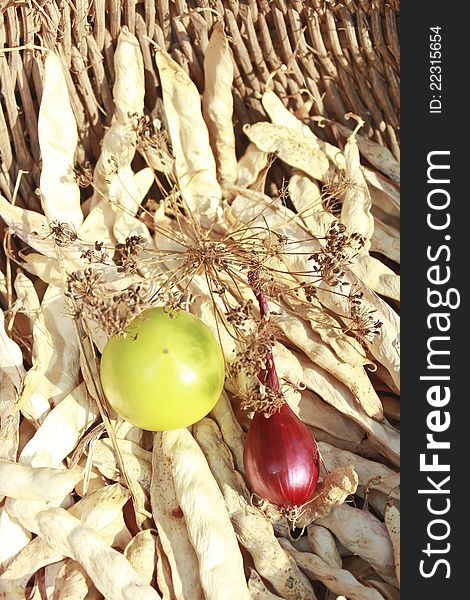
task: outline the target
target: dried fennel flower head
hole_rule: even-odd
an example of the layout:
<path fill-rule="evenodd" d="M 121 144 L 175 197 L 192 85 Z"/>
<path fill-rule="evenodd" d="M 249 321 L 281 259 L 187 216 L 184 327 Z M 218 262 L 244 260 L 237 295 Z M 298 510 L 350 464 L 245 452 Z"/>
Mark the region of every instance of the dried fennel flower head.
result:
<path fill-rule="evenodd" d="M 148 290 L 145 282 L 132 284 L 121 291 L 110 290 L 103 278 L 102 273 L 90 267 L 82 271 L 75 271 L 68 276 L 66 293 L 71 309 L 71 313 L 74 318 L 87 318 L 96 323 L 110 335 L 121 334 L 132 319 L 147 307 Z"/>

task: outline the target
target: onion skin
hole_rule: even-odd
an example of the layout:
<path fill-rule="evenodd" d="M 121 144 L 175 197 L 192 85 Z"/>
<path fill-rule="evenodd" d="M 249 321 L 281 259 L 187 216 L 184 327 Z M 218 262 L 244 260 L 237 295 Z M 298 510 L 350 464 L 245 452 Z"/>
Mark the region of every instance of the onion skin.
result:
<path fill-rule="evenodd" d="M 301 506 L 311 499 L 318 480 L 320 465 L 319 453 L 317 444 L 306 425 L 299 419 L 285 402 L 278 411 L 268 418 L 261 412 L 256 412 L 248 430 L 244 450 L 244 465 L 247 477 L 256 494 L 283 508 L 287 509 Z"/>

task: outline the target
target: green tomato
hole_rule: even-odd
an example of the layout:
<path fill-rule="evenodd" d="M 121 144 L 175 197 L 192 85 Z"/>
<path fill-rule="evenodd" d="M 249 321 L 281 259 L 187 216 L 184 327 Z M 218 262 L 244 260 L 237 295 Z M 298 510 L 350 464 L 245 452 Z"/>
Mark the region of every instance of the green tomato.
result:
<path fill-rule="evenodd" d="M 141 428 L 154 431 L 186 427 L 200 420 L 214 407 L 224 386 L 224 360 L 221 348 L 211 331 L 202 321 L 190 313 L 182 310 L 167 311 L 160 307 L 148 309 L 133 320 L 123 335 L 111 337 L 105 347 L 101 358 L 100 375 L 104 392 L 109 402 L 119 415 L 131 423 Z"/>

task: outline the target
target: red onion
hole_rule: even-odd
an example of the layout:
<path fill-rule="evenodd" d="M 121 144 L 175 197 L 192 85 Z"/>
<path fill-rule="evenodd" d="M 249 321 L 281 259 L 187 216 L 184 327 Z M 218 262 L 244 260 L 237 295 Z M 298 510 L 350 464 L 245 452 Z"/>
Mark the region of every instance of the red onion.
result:
<path fill-rule="evenodd" d="M 258 495 L 283 508 L 290 509 L 301 506 L 310 500 L 318 480 L 320 459 L 317 444 L 306 425 L 301 421 L 285 402 L 268 417 L 262 412 L 256 412 L 248 430 L 244 448 L 244 465 L 247 477 L 253 489 Z M 261 384 L 275 392 L 282 401 L 281 387 L 276 371 L 273 353 L 269 351 L 267 358 L 267 365 L 257 374 Z M 258 274 L 251 271 L 248 275 L 249 283 L 258 301 L 261 318 L 267 322 L 271 318 L 267 299 L 259 284 Z"/>
<path fill-rule="evenodd" d="M 290 508 L 301 506 L 311 498 L 319 476 L 319 454 L 317 444 L 308 428 L 295 414 L 285 402 L 280 409 L 267 419 L 263 413 L 256 412 L 248 431 L 244 449 L 244 466 L 249 481 L 257 495 L 283 508 Z"/>

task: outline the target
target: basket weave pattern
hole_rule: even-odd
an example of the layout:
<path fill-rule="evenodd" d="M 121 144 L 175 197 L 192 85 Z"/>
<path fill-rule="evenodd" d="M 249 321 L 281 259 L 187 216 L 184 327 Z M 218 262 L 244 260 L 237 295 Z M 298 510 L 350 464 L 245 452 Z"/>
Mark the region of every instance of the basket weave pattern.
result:
<path fill-rule="evenodd" d="M 229 0 L 223 3 L 217 0 L 79 0 L 54 1 L 8 0 L 0 3 L 0 48 L 34 45 L 58 49 L 66 66 L 72 104 L 82 140 L 82 160 L 96 161 L 100 151 L 100 139 L 114 112 L 111 88 L 113 81 L 113 52 L 120 29 L 125 25 L 138 37 L 143 51 L 146 74 L 146 100 L 148 113 L 157 117 L 159 109 L 159 84 L 150 40 L 167 49 L 175 60 L 187 70 L 199 89 L 203 89 L 203 60 L 214 19 L 223 18 L 234 56 L 235 72 L 234 91 L 235 125 L 266 119 L 260 98 L 270 77 L 276 93 L 295 111 L 308 121 L 313 117 L 323 116 L 346 124 L 344 114 L 351 111 L 362 117 L 366 124 L 364 131 L 374 140 L 388 147 L 399 158 L 399 0 L 307 0 Z M 29 171 L 21 184 L 21 197 L 29 196 L 38 184 L 40 155 L 37 133 L 37 117 L 41 94 L 42 66 L 40 50 L 27 49 L 0 54 L 0 80 L 2 93 L 0 107 L 0 191 L 10 199 L 19 170 Z"/>

